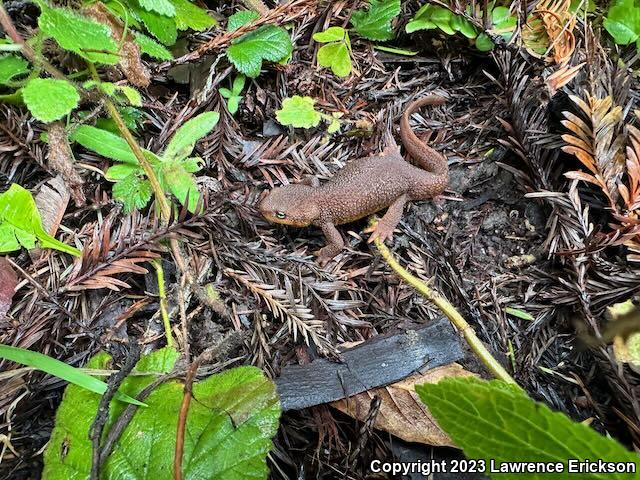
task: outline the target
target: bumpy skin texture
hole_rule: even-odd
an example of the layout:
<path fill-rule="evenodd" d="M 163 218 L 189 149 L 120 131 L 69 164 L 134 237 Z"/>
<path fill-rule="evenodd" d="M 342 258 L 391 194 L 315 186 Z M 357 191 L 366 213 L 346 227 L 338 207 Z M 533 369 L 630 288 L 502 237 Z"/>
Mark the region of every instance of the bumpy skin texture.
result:
<path fill-rule="evenodd" d="M 422 142 L 410 128 L 409 117 L 417 109 L 426 105 L 439 105 L 445 103 L 445 98 L 431 95 L 414 102 L 404 111 L 400 126 L 400 133 L 403 145 L 417 166 L 407 163 L 403 158 L 397 145 L 391 145 L 378 155 L 361 158 L 350 162 L 330 180 L 321 186 L 315 179 L 304 183 L 275 188 L 257 206 L 268 221 L 299 227 L 314 225 L 321 227 L 329 243 L 319 251 L 319 262 L 325 263 L 339 253 L 344 247 L 342 236 L 334 226 L 357 220 L 386 208 L 387 212 L 374 228 L 367 230 L 373 233 L 369 241 L 379 238 L 383 241 L 390 238 L 402 215 L 403 208 L 406 202 L 430 199 L 443 192 L 448 183 L 448 165 L 445 157 Z"/>

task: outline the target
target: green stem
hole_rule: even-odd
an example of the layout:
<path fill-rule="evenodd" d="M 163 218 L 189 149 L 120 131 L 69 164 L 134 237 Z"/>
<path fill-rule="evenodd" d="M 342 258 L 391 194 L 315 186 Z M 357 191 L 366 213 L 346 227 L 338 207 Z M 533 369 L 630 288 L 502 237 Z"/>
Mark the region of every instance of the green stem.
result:
<path fill-rule="evenodd" d="M 516 382 L 502 366 L 491 354 L 476 335 L 473 329 L 451 303 L 437 292 L 428 287 L 426 283 L 414 276 L 398 263 L 388 248 L 377 238 L 374 243 L 384 259 L 400 278 L 417 290 L 423 297 L 435 304 L 462 334 L 465 339 L 472 350 L 489 371 L 497 378 L 507 383 L 517 385 Z M 375 224 L 378 220 L 374 220 L 371 224 Z"/>
<path fill-rule="evenodd" d="M 171 209 L 170 205 L 154 171 L 150 163 L 146 158 L 141 148 L 125 124 L 114 103 L 107 97 L 105 100 L 105 106 L 109 114 L 119 131 L 130 147 L 145 173 L 150 183 L 155 196 L 160 208 L 161 218 L 163 224 L 167 224 L 171 216 Z M 93 79 L 97 82 L 101 81 L 95 66 L 92 62 L 87 62 L 88 67 Z"/>
<path fill-rule="evenodd" d="M 152 263 L 156 271 L 158 287 L 158 292 L 160 303 L 160 311 L 165 331 L 165 335 L 167 340 L 167 346 L 172 349 L 174 344 L 171 330 L 170 320 L 168 312 L 165 286 L 164 271 L 162 267 L 161 260 L 155 258 Z"/>

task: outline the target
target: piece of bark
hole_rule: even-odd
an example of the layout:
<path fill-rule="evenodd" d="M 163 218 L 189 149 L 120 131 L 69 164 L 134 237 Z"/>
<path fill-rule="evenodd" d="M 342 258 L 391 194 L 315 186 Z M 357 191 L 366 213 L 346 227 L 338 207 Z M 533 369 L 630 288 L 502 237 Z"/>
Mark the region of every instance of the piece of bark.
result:
<path fill-rule="evenodd" d="M 283 410 L 299 409 L 339 400 L 368 390 L 396 382 L 415 373 L 457 361 L 464 357 L 457 334 L 447 319 L 442 318 L 425 327 L 390 336 L 379 336 L 341 354 L 342 364 L 323 359 L 318 359 L 306 365 L 291 365 L 284 367 L 276 383 Z"/>
<path fill-rule="evenodd" d="M 444 378 L 475 376 L 457 363 L 451 363 L 428 371 L 423 374 L 417 374 L 391 385 L 366 391 L 352 397 L 330 403 L 333 407 L 363 422 L 367 416 L 371 399 L 377 395 L 381 400 L 380 408 L 374 424 L 374 428 L 388 432 L 402 440 L 436 446 L 445 446 L 456 447 L 448 435 L 440 428 L 427 407 L 420 399 L 415 390 L 415 386 L 427 383 L 436 383 Z"/>
<path fill-rule="evenodd" d="M 44 230 L 51 235 L 55 237 L 57 231 L 60 225 L 70 199 L 70 193 L 64 180 L 60 174 L 43 184 L 35 198 L 36 205 L 41 217 Z M 39 258 L 42 252 L 41 248 L 35 248 L 29 251 L 30 258 L 34 261 Z"/>

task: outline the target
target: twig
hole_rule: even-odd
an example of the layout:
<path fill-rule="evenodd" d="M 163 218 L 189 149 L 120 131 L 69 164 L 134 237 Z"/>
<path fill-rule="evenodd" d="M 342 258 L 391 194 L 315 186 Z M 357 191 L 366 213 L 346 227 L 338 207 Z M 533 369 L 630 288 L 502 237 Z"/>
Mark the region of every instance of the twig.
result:
<path fill-rule="evenodd" d="M 100 456 L 99 465 L 102 466 L 109 456 L 124 430 L 128 425 L 137 410 L 138 406 L 133 404 L 128 404 L 110 429 L 105 439 Z M 177 370 L 159 377 L 140 392 L 136 397 L 136 400 L 143 401 L 158 387 L 164 383 L 181 375 L 184 372 L 178 371 Z"/>
<path fill-rule="evenodd" d="M 265 5 L 263 1 L 259 0 L 242 0 L 242 2 L 248 9 L 257 11 L 260 15 L 265 15 L 269 12 L 269 8 Z"/>
<path fill-rule="evenodd" d="M 108 419 L 110 403 L 117 391 L 121 383 L 124 381 L 135 366 L 140 357 L 140 349 L 138 343 L 132 343 L 122 368 L 117 372 L 110 376 L 107 383 L 108 387 L 105 393 L 101 397 L 95 418 L 89 430 L 89 438 L 92 444 L 92 460 L 90 476 L 90 480 L 99 480 L 100 459 L 101 457 L 100 448 L 100 442 L 105 425 Z"/>
<path fill-rule="evenodd" d="M 212 361 L 212 359 L 220 357 L 242 341 L 243 336 L 241 332 L 232 331 L 216 344 L 210 347 L 200 354 L 192 363 L 186 373 L 183 397 L 180 409 L 176 434 L 176 444 L 174 458 L 173 480 L 182 480 L 182 463 L 184 451 L 184 444 L 187 418 L 192 396 L 193 383 L 198 369 L 203 363 Z"/>
<path fill-rule="evenodd" d="M 473 329 L 451 303 L 437 292 L 428 287 L 426 283 L 414 276 L 398 263 L 388 248 L 377 238 L 374 243 L 384 259 L 400 278 L 405 281 L 414 288 L 424 297 L 436 305 L 462 334 L 470 347 L 484 365 L 495 377 L 507 383 L 518 385 L 515 381 L 496 359 L 492 355 L 476 335 Z M 370 221 L 371 226 L 376 224 L 378 220 L 373 217 Z"/>

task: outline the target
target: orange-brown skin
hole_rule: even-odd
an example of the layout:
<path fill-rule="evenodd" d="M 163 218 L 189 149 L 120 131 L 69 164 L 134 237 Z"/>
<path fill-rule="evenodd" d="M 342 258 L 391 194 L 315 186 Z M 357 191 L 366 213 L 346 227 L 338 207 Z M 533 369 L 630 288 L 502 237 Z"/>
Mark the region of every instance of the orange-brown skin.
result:
<path fill-rule="evenodd" d="M 403 145 L 417 166 L 407 163 L 403 158 L 397 145 L 388 146 L 381 154 L 358 159 L 350 162 L 332 178 L 321 186 L 314 180 L 273 189 L 257 206 L 268 221 L 298 227 L 313 225 L 321 227 L 329 243 L 319 251 L 319 261 L 324 264 L 345 248 L 342 237 L 335 226 L 357 220 L 386 208 L 387 212 L 373 229 L 369 243 L 378 237 L 382 241 L 392 238 L 393 231 L 401 219 L 405 202 L 431 199 L 443 192 L 448 183 L 448 165 L 445 157 L 419 140 L 411 128 L 409 122 L 410 115 L 417 109 L 426 105 L 439 105 L 445 102 L 445 97 L 430 95 L 414 102 L 406 109 L 401 120 L 400 133 Z"/>

